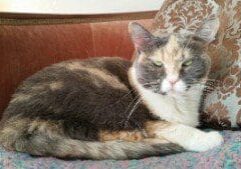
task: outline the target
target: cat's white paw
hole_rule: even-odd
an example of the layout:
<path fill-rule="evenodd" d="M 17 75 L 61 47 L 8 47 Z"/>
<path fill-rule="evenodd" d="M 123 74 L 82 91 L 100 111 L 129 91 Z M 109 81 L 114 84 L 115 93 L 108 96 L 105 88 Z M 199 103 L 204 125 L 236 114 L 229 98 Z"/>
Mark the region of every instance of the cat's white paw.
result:
<path fill-rule="evenodd" d="M 215 147 L 219 146 L 223 143 L 223 139 L 222 135 L 215 131 L 211 132 L 205 133 L 203 133 L 199 135 L 194 136 L 194 138 L 190 139 L 190 144 L 187 148 L 188 150 L 193 151 L 201 152 L 206 151 Z"/>

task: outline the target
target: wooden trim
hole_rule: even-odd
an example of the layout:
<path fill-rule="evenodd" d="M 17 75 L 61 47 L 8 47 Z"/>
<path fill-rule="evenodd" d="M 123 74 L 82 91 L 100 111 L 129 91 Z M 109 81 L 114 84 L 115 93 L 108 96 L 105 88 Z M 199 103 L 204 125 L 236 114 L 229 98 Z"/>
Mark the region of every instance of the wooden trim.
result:
<path fill-rule="evenodd" d="M 61 15 L 43 14 L 36 14 L 16 13 L 0 13 L 0 25 L 22 25 L 47 24 L 56 24 L 77 23 L 83 23 L 104 22 L 112 21 L 125 20 L 133 20 L 148 19 L 153 19 L 158 11 L 150 11 L 148 12 L 127 13 L 117 14 L 110 14 L 90 15 L 65 15 L 59 14 Z"/>

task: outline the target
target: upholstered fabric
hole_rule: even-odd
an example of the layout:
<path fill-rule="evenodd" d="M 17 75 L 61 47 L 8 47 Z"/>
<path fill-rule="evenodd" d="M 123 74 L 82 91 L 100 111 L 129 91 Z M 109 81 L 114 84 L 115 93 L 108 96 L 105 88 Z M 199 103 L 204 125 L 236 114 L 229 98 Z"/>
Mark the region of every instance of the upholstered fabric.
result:
<path fill-rule="evenodd" d="M 185 0 L 166 0 L 155 19 L 154 28 L 154 32 L 162 32 L 167 30 L 168 32 L 179 31 L 187 31 L 195 32 L 196 28 L 202 24 L 204 20 L 215 16 L 220 18 L 220 27 L 215 41 L 209 46 L 208 51 L 212 62 L 211 71 L 207 85 L 204 97 L 201 116 L 204 124 L 209 126 L 221 128 L 228 128 L 241 126 L 241 64 L 241 1 L 233 0 L 201 0 L 197 1 Z"/>
<path fill-rule="evenodd" d="M 55 20 L 47 19 L 38 21 L 35 19 L 32 23 L 28 20 L 15 19 L 13 20 L 0 23 L 0 87 L 1 85 L 0 93 L 0 118 L 3 111 L 6 107 L 10 99 L 11 95 L 19 84 L 26 78 L 46 66 L 60 61 L 72 59 L 82 59 L 97 56 L 119 56 L 127 59 L 131 58 L 133 51 L 133 46 L 129 37 L 128 30 L 128 23 L 134 20 L 123 20 L 106 22 L 82 23 L 67 24 L 65 23 L 73 20 L 69 19 L 63 19 L 60 25 L 60 19 L 58 19 L 58 24 L 56 24 Z M 150 27 L 153 19 L 136 20 L 147 27 Z M 1 18 L 0 22 L 4 20 Z"/>
<path fill-rule="evenodd" d="M 216 46 L 216 48 L 222 48 L 223 50 L 224 57 L 229 59 L 225 62 L 232 65 L 223 72 L 218 72 L 218 74 L 213 73 L 215 76 L 213 78 L 217 79 L 216 88 L 210 93 L 206 96 L 205 101 L 204 108 L 204 112 L 203 116 L 207 123 L 213 123 L 222 127 L 228 128 L 233 127 L 241 127 L 241 1 L 229 0 L 223 3 L 219 2 L 219 4 L 222 8 L 221 19 L 221 29 L 219 34 L 219 38 L 220 42 Z M 219 70 L 213 69 L 214 72 Z M 224 60 L 221 62 L 224 63 Z M 215 56 L 217 57 L 221 55 Z"/>

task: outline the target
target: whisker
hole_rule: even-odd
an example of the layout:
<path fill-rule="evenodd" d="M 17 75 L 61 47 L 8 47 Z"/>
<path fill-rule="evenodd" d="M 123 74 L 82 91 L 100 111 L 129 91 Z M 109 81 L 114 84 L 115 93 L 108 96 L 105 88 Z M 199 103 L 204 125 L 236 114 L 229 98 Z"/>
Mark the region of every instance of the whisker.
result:
<path fill-rule="evenodd" d="M 158 81 L 153 81 L 155 82 L 152 82 L 141 84 L 145 86 L 146 85 L 150 85 L 155 84 L 153 85 L 161 83 Z"/>
<path fill-rule="evenodd" d="M 199 84 L 203 84 L 207 86 L 211 86 L 209 85 L 213 86 L 216 86 L 221 84 L 224 82 L 217 80 L 212 80 L 214 79 L 210 80 L 210 79 L 206 81 L 198 81 L 194 79 L 189 79 L 193 81 L 191 82 L 186 84 L 189 84 L 187 85 Z"/>
<path fill-rule="evenodd" d="M 125 110 L 124 114 L 126 114 L 126 111 L 127 113 L 130 107 L 131 107 L 134 102 L 135 104 L 135 101 L 139 99 L 139 95 L 137 95 L 133 100 L 133 101 L 128 104 L 130 105 L 128 105 L 126 110 Z"/>
<path fill-rule="evenodd" d="M 141 98 L 136 99 L 135 101 L 137 102 L 133 105 L 132 109 L 130 111 L 125 122 L 125 126 L 127 126 L 131 116 L 138 106 L 141 101 Z M 137 100 L 137 101 L 136 101 Z M 126 112 L 125 113 L 126 113 Z"/>
<path fill-rule="evenodd" d="M 101 108 L 100 110 L 103 110 L 108 107 L 113 106 L 118 103 L 125 97 L 126 97 L 131 94 L 132 94 L 132 92 L 136 91 L 133 89 L 131 90 L 127 93 L 125 94 L 116 101 L 115 102 L 110 104 L 106 106 Z M 136 97 L 135 96 L 135 98 L 136 98 Z"/>

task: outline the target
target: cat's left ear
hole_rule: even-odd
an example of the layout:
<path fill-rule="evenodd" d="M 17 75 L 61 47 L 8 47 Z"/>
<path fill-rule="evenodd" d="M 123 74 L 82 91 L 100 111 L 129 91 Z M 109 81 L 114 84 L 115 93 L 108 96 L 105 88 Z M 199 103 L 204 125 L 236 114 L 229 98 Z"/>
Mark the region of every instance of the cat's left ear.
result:
<path fill-rule="evenodd" d="M 203 23 L 200 28 L 196 31 L 195 35 L 202 39 L 207 43 L 209 43 L 213 41 L 214 39 L 215 41 L 215 37 L 219 29 L 219 24 L 220 26 L 219 19 L 217 17 L 213 17 L 211 18 L 210 18 L 203 22 Z"/>
<path fill-rule="evenodd" d="M 139 24 L 135 22 L 130 22 L 128 28 L 129 28 L 129 32 L 130 34 L 135 47 L 138 51 L 146 52 L 151 50 L 156 44 L 156 40 L 155 36 L 154 36 L 147 30 L 142 26 Z"/>

